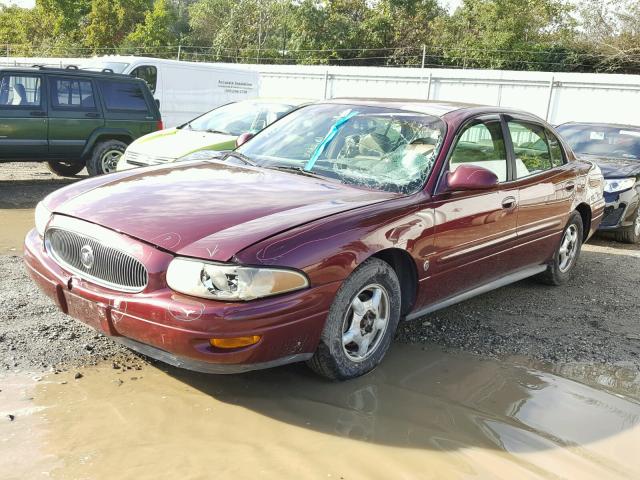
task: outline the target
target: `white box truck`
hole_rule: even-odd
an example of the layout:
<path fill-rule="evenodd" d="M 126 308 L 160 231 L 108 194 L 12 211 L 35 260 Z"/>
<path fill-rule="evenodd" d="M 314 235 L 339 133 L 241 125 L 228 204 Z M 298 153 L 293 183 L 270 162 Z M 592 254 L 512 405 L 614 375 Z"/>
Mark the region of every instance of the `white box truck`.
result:
<path fill-rule="evenodd" d="M 165 127 L 171 127 L 182 124 L 207 111 L 228 103 L 258 96 L 259 82 L 259 74 L 254 71 L 209 63 L 191 62 L 132 56 L 105 56 L 88 59 L 80 64 L 80 68 L 99 70 L 106 69 L 115 73 L 129 74 L 143 79 L 147 82 L 159 105 Z"/>

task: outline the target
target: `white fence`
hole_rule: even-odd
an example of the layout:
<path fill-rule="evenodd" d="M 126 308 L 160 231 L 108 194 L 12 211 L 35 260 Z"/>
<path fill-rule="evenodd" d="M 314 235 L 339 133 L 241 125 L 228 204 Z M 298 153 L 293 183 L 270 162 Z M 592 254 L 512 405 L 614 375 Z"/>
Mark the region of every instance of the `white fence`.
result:
<path fill-rule="evenodd" d="M 640 75 L 565 73 L 481 70 L 360 67 L 287 66 L 270 65 L 245 65 L 261 73 L 260 94 L 264 96 L 296 96 L 306 98 L 365 97 L 385 97 L 457 101 L 517 108 L 531 112 L 555 124 L 571 121 L 590 121 L 620 123 L 640 125 Z"/>
<path fill-rule="evenodd" d="M 244 67 L 260 72 L 260 96 L 312 98 L 316 99 L 342 97 L 381 97 L 460 101 L 472 103 L 513 107 L 532 112 L 555 124 L 571 121 L 607 122 L 640 125 L 640 75 L 564 73 L 480 70 L 361 67 L 271 65 L 244 65 Z M 82 59 L 40 58 L 0 58 L 0 64 L 44 64 L 62 66 L 72 63 L 79 63 Z M 239 64 L 228 64 L 238 68 Z"/>

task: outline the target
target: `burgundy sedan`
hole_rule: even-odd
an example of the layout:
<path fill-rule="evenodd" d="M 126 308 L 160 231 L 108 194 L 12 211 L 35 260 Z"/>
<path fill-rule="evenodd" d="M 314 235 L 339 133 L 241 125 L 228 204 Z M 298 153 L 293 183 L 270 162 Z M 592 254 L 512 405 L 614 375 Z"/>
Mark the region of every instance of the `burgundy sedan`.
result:
<path fill-rule="evenodd" d="M 342 99 L 306 106 L 286 116 L 225 157 L 128 171 L 89 179 L 58 190 L 42 201 L 36 209 L 36 228 L 26 237 L 25 260 L 32 277 L 63 311 L 144 354 L 176 366 L 212 373 L 239 372 L 304 360 L 323 376 L 342 380 L 364 374 L 379 364 L 389 347 L 400 319 L 414 319 L 472 296 L 533 275 L 554 286 L 566 282 L 575 267 L 583 242 L 597 229 L 603 213 L 602 176 L 596 165 L 578 159 L 548 124 L 533 115 L 499 108 L 417 101 Z"/>

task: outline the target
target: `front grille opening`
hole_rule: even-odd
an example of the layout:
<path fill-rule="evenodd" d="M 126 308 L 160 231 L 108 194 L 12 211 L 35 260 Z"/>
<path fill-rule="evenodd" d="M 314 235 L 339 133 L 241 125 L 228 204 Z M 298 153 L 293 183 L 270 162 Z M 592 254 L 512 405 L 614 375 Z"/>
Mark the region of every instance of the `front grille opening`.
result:
<path fill-rule="evenodd" d="M 63 267 L 83 278 L 99 285 L 116 290 L 130 292 L 138 292 L 144 289 L 148 282 L 148 273 L 144 265 L 129 254 L 103 244 L 95 239 L 75 232 L 55 228 L 51 228 L 46 231 L 45 238 L 46 247 L 53 259 Z"/>

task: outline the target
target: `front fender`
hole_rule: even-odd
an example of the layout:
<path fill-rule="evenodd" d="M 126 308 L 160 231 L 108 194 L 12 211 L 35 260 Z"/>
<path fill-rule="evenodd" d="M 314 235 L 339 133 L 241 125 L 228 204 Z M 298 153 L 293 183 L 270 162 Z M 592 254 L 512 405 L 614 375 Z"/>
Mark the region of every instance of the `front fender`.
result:
<path fill-rule="evenodd" d="M 135 137 L 130 130 L 123 128 L 111 128 L 105 127 L 96 129 L 89 137 L 81 154 L 82 158 L 86 158 L 90 153 L 95 145 L 101 138 L 105 137 L 109 138 L 128 139 L 127 143 L 131 143 Z"/>
<path fill-rule="evenodd" d="M 425 276 L 423 259 L 432 252 L 434 243 L 434 209 L 430 207 L 425 195 L 421 192 L 412 196 L 399 198 L 341 213 L 300 226 L 253 244 L 235 255 L 234 260 L 244 264 L 279 266 L 296 268 L 305 272 L 314 286 L 345 280 L 357 266 L 376 253 L 391 248 L 407 250 L 414 260 L 419 279 Z"/>

